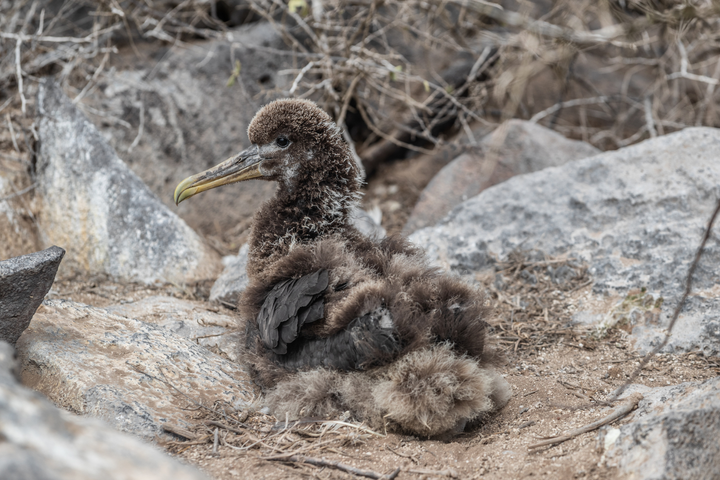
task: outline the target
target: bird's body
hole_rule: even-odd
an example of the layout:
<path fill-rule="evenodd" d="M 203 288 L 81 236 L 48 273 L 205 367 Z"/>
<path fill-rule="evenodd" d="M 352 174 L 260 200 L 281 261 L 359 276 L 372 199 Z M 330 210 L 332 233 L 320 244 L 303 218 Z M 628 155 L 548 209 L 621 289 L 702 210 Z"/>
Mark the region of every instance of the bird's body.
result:
<path fill-rule="evenodd" d="M 310 101 L 280 100 L 265 106 L 254 118 L 247 132 L 254 146 L 210 170 L 187 179 L 176 188 L 176 202 L 210 188 L 254 177 L 278 181 L 278 192 L 254 217 L 247 271 L 251 282 L 240 298 L 240 309 L 247 326 L 244 356 L 258 384 L 267 392 L 267 401 L 276 414 L 296 417 L 333 415 L 348 411 L 373 425 L 394 424 L 400 429 L 423 435 L 440 434 L 492 410 L 502 407 L 510 397 L 507 383 L 491 368 L 493 353 L 486 347 L 483 298 L 475 289 L 430 267 L 423 251 L 398 236 L 378 240 L 365 237 L 352 226 L 350 212 L 357 202 L 362 179 L 341 133 L 328 116 Z"/>

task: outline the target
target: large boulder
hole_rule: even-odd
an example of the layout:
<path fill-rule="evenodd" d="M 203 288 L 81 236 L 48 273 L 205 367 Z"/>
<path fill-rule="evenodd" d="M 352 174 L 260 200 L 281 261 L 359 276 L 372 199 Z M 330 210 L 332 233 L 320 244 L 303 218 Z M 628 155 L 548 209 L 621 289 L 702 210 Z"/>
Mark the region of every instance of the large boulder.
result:
<path fill-rule="evenodd" d="M 664 334 L 663 328 L 684 289 L 685 277 L 720 193 L 720 130 L 708 128 L 691 128 L 673 134 L 652 139 L 630 147 L 514 178 L 488 189 L 457 207 L 437 225 L 414 233 L 411 240 L 427 249 L 430 256 L 439 264 L 462 275 L 485 270 L 515 249 L 537 249 L 551 255 L 571 255 L 588 263 L 595 296 L 616 298 L 620 302 L 631 290 L 646 288 L 651 296 L 665 298 L 659 322 L 639 323 L 632 329 L 637 348 L 644 352 L 658 343 Z M 708 355 L 720 354 L 720 292 L 717 266 L 720 261 L 720 246 L 713 232 L 694 278 L 694 292 L 683 310 L 666 350 L 700 348 Z M 581 303 L 577 317 L 594 321 L 602 318 L 608 312 L 593 312 L 589 306 L 595 301 Z"/>
<path fill-rule="evenodd" d="M 44 243 L 61 245 L 68 251 L 63 266 L 66 270 L 108 275 L 121 281 L 185 283 L 217 276 L 220 269 L 220 259 L 188 225 L 168 209 L 119 158 L 93 125 L 65 95 L 58 83 L 48 80 L 40 83 L 37 102 L 39 143 L 37 171 L 41 208 L 39 219 Z"/>
<path fill-rule="evenodd" d="M 608 427 L 601 433 L 605 447 L 605 458 L 608 465 L 618 467 L 620 471 L 634 480 L 682 479 L 687 480 L 720 478 L 720 444 L 717 440 L 720 436 L 720 376 L 701 383 L 685 383 L 671 387 L 650 388 L 637 385 L 628 389 L 626 395 L 639 390 L 644 397 L 628 423 L 618 428 Z"/>
<path fill-rule="evenodd" d="M 517 120 L 509 120 L 481 140 L 476 150 L 461 154 L 437 173 L 421 194 L 404 228 L 404 233 L 409 234 L 419 229 L 435 224 L 451 211 L 454 207 L 489 187 L 502 182 L 516 175 L 529 173 L 598 154 L 600 151 L 588 143 L 568 139 L 552 130 L 527 121 Z"/>
<path fill-rule="evenodd" d="M 41 395 L 20 385 L 11 373 L 13 366 L 13 349 L 6 343 L 0 341 L 0 443 L 0 479 L 54 480 L 95 480 L 101 478 L 111 480 L 147 480 L 165 478 L 180 480 L 198 480 L 208 478 L 194 469 L 181 464 L 153 446 L 129 435 L 118 432 L 97 419 L 83 418 L 57 408 Z"/>
<path fill-rule="evenodd" d="M 17 257 L 0 262 L 0 341 L 4 341 L 14 345 L 19 337 L 29 324 L 35 312 L 52 285 L 58 268 L 65 253 L 64 249 L 54 246 L 42 251 Z"/>
<path fill-rule="evenodd" d="M 150 439 L 162 434 L 164 423 L 187 428 L 187 408 L 198 404 L 211 405 L 216 401 L 225 401 L 239 409 L 245 408 L 254 396 L 255 392 L 247 374 L 239 365 L 211 352 L 190 339 L 183 338 L 166 328 L 70 301 L 48 300 L 39 309 L 30 326 L 23 334 L 16 345 L 21 363 L 21 379 L 24 384 L 44 394 L 57 405 L 76 413 L 102 418 L 118 429 Z"/>

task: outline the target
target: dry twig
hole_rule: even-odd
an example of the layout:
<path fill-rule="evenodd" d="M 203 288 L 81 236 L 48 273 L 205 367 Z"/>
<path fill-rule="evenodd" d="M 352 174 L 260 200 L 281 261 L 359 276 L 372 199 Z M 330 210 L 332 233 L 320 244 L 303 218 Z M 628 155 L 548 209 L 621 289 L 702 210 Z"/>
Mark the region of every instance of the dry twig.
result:
<path fill-rule="evenodd" d="M 163 430 L 165 431 L 184 438 L 188 440 L 193 441 L 196 439 L 196 435 L 188 430 L 178 426 L 166 423 L 162 425 Z"/>
<path fill-rule="evenodd" d="M 452 478 L 460 478 L 457 471 L 451 469 L 441 470 L 419 469 L 410 469 L 406 472 L 415 474 L 435 476 L 446 476 Z"/>
<path fill-rule="evenodd" d="M 640 393 L 633 393 L 619 406 L 608 415 L 600 420 L 579 428 L 570 431 L 562 435 L 546 438 L 539 442 L 529 445 L 527 449 L 531 450 L 546 446 L 556 445 L 564 442 L 582 434 L 592 431 L 604 425 L 609 424 L 624 416 L 634 409 L 643 397 Z"/>
<path fill-rule="evenodd" d="M 401 470 L 400 468 L 395 469 L 391 474 L 382 474 L 368 470 L 362 470 L 339 462 L 304 456 L 298 456 L 294 455 L 289 457 L 279 458 L 275 458 L 272 460 L 300 463 L 306 463 L 316 466 L 333 468 L 356 475 L 379 480 L 391 480 L 397 477 Z"/>

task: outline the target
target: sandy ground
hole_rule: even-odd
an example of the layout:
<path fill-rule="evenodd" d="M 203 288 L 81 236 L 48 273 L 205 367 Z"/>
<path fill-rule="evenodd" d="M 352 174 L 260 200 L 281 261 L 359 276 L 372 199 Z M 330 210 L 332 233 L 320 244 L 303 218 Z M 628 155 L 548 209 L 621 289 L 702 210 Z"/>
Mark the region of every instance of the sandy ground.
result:
<path fill-rule="evenodd" d="M 350 444 L 315 454 L 312 449 L 307 452 L 308 456 L 337 461 L 358 468 L 385 474 L 401 469 L 398 479 L 463 478 L 505 479 L 509 478 L 594 479 L 618 478 L 618 472 L 604 464 L 597 431 L 584 434 L 560 445 L 531 452 L 527 447 L 541 437 L 554 435 L 592 422 L 606 415 L 609 410 L 590 399 L 603 399 L 620 385 L 638 361 L 619 332 L 593 349 L 574 344 L 561 344 L 509 356 L 508 361 L 501 371 L 513 387 L 513 396 L 508 405 L 477 428 L 448 441 L 430 440 L 396 434 L 370 438 L 355 445 Z M 206 444 L 172 448 L 182 459 L 201 468 L 217 479 L 246 478 L 265 479 L 318 478 L 324 479 L 361 478 L 338 470 L 263 459 L 257 450 L 239 451 L 220 445 L 214 455 L 212 438 Z M 707 379 L 720 374 L 718 365 L 691 353 L 682 355 L 659 355 L 642 373 L 638 382 L 648 386 L 660 386 Z M 631 414 L 615 423 L 621 424 L 633 420 Z M 231 434 L 226 439 L 231 445 L 238 436 Z"/>

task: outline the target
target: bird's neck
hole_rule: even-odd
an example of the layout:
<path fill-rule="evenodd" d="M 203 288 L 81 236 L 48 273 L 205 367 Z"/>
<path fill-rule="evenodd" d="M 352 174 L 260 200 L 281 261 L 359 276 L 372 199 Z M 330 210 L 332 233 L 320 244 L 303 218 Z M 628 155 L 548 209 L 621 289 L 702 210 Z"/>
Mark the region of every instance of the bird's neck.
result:
<path fill-rule="evenodd" d="M 292 184 L 279 184 L 275 197 L 264 205 L 255 216 L 250 242 L 250 257 L 248 265 L 255 265 L 258 269 L 268 265 L 276 259 L 285 255 L 296 245 L 308 244 L 322 237 L 334 235 L 345 235 L 351 227 L 350 213 L 358 201 L 360 182 L 355 173 L 346 171 L 336 172 L 329 170 L 318 180 L 311 173 L 302 178 L 296 178 Z"/>

